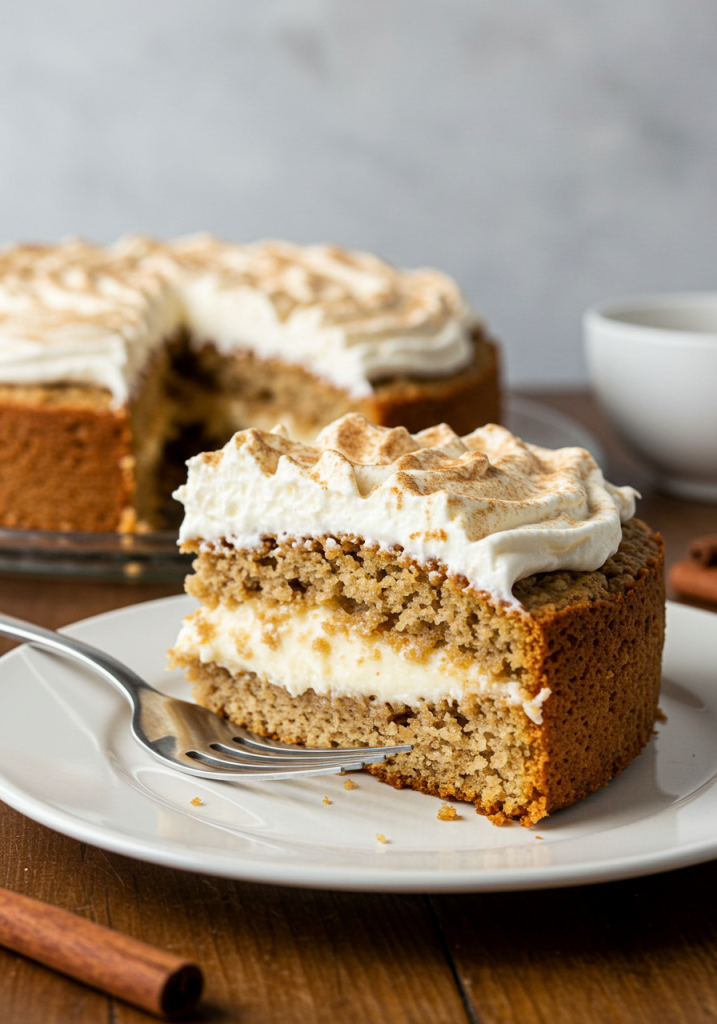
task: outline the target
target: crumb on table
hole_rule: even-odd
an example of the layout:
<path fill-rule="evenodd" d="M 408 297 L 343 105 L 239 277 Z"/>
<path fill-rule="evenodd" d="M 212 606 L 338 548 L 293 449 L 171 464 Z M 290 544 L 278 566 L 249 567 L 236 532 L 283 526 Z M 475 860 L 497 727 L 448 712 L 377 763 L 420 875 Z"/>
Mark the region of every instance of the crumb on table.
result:
<path fill-rule="evenodd" d="M 198 796 L 193 798 L 190 802 L 193 806 L 198 806 L 202 805 L 202 801 L 200 797 L 199 798 Z"/>
<path fill-rule="evenodd" d="M 451 805 L 443 802 L 439 810 L 437 816 L 438 820 L 445 821 L 458 820 L 459 816 L 455 808 Z"/>
<path fill-rule="evenodd" d="M 349 777 L 344 783 L 344 790 L 352 790 L 358 788 L 356 783 Z"/>
<path fill-rule="evenodd" d="M 382 844 L 387 844 L 388 841 L 384 834 L 380 833 L 377 833 L 376 836 L 377 841 Z"/>
<path fill-rule="evenodd" d="M 322 803 L 326 805 L 331 805 L 332 801 L 330 800 L 328 796 L 324 796 Z"/>

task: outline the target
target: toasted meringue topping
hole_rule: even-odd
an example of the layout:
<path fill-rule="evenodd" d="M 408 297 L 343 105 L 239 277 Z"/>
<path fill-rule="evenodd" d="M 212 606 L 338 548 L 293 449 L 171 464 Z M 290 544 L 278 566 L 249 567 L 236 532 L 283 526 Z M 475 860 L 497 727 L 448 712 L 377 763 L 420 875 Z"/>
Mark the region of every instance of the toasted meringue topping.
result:
<path fill-rule="evenodd" d="M 622 534 L 621 525 L 634 515 L 635 493 L 631 487 L 617 488 L 607 482 L 591 455 L 580 447 L 548 450 L 523 442 L 501 426 L 487 425 L 462 438 L 444 424 L 411 436 L 404 428 L 380 428 L 353 413 L 326 427 L 310 446 L 289 440 L 282 427 L 270 433 L 252 429 L 238 433 L 220 452 L 206 453 L 190 460 L 188 482 L 174 494 L 186 507 L 179 542 L 228 543 L 240 548 L 257 546 L 264 536 L 303 538 L 349 535 L 388 549 L 399 548 L 422 563 L 438 561 L 453 575 L 465 577 L 472 587 L 515 605 L 511 590 L 516 581 L 540 571 L 598 569 L 618 548 Z"/>
<path fill-rule="evenodd" d="M 434 270 L 399 271 L 371 255 L 329 246 L 298 246 L 280 242 L 263 242 L 248 246 L 230 245 L 205 234 L 167 243 L 132 235 L 105 249 L 74 239 L 57 246 L 18 246 L 0 252 L 0 381 L 13 383 L 67 381 L 96 383 L 109 388 L 118 402 L 125 401 L 151 350 L 182 323 L 188 327 L 198 343 L 213 341 L 223 352 L 248 347 L 264 358 L 275 357 L 298 364 L 341 387 L 357 398 L 370 394 L 372 381 L 395 374 L 434 375 L 451 374 L 471 361 L 470 314 L 454 281 Z"/>

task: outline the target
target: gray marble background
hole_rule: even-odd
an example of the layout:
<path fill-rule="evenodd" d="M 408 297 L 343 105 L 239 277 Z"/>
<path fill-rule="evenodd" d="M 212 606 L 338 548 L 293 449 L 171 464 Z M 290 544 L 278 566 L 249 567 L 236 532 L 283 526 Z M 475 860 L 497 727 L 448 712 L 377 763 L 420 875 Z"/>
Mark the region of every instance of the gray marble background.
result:
<path fill-rule="evenodd" d="M 269 235 L 301 241 L 332 240 L 378 252 L 403 266 L 433 264 L 453 273 L 504 341 L 509 380 L 515 385 L 572 385 L 586 379 L 580 340 L 580 311 L 595 298 L 640 290 L 714 288 L 717 265 L 717 4 L 712 0 L 609 0 L 591 4 L 560 0 L 104 0 L 0 0 L 0 239 L 52 239 L 72 232 L 106 242 L 131 229 L 167 236 L 204 229 L 241 241 Z"/>

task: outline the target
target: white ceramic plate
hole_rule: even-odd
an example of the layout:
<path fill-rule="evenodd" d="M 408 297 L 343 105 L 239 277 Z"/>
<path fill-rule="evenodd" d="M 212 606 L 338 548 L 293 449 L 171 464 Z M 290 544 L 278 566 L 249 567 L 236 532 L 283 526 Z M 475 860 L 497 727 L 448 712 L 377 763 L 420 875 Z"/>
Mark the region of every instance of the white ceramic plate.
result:
<path fill-rule="evenodd" d="M 326 888 L 386 891 L 464 891 L 525 889 L 567 885 L 642 875 L 717 857 L 717 616 L 684 606 L 669 605 L 663 708 L 669 719 L 639 758 L 605 789 L 527 830 L 518 826 L 498 828 L 476 815 L 471 805 L 458 805 L 460 821 L 437 821 L 441 801 L 409 790 L 397 791 L 362 773 L 353 776 L 359 788 L 346 792 L 342 776 L 246 785 L 193 779 L 165 768 L 142 751 L 129 736 L 129 708 L 112 688 L 73 663 L 23 647 L 0 658 L 0 798 L 35 820 L 80 840 L 127 855 L 165 865 L 246 880 Z M 195 604 L 190 598 L 177 597 L 135 606 L 78 623 L 65 631 L 119 657 L 159 688 L 177 695 L 188 695 L 181 673 L 164 671 L 165 652 L 174 640 L 180 620 Z M 387 845 L 376 842 L 376 833 L 385 834 Z"/>

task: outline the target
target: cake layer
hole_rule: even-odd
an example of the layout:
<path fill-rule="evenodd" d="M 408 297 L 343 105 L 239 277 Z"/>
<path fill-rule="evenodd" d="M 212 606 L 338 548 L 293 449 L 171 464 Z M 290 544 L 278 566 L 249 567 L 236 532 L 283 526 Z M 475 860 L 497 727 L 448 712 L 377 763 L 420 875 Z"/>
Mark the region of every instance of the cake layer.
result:
<path fill-rule="evenodd" d="M 525 683 L 534 662 L 536 645 L 540 646 L 540 621 L 555 618 L 577 605 L 593 606 L 605 601 L 619 601 L 661 557 L 661 543 L 640 520 L 632 519 L 625 527 L 618 552 L 592 574 L 569 571 L 531 576 L 517 583 L 514 589 L 521 606 L 496 603 L 468 587 L 465 580 L 450 576 L 435 563 L 422 566 L 403 553 L 373 547 L 353 538 L 265 538 L 260 546 L 242 551 L 228 545 L 202 548 L 195 563 L 195 574 L 188 576 L 184 588 L 210 609 L 221 603 L 234 608 L 259 596 L 276 607 L 296 611 L 303 607 L 342 608 L 352 635 L 369 637 L 382 632 L 387 643 L 410 646 L 423 655 L 434 648 L 443 649 L 447 655 L 460 661 L 467 653 L 479 660 L 488 674 L 498 678 L 506 672 Z M 530 688 L 531 696 L 539 691 L 539 685 Z"/>
<path fill-rule="evenodd" d="M 216 664 L 232 673 L 250 672 L 261 679 L 284 687 L 292 697 L 312 689 L 316 694 L 368 698 L 415 707 L 420 702 L 459 702 L 469 695 L 490 694 L 498 703 L 521 707 L 531 721 L 542 723 L 541 706 L 551 693 L 546 686 L 533 696 L 522 689 L 521 681 L 508 673 L 492 674 L 467 652 L 461 657 L 450 657 L 442 647 L 423 651 L 406 638 L 404 643 L 391 643 L 384 633 L 364 634 L 351 629 L 349 616 L 327 606 L 278 606 L 255 598 L 231 607 L 219 604 L 212 609 L 201 608 L 185 621 L 174 649 L 175 657 Z"/>
<path fill-rule="evenodd" d="M 11 528 L 100 531 L 132 529 L 135 523 L 135 480 L 129 420 L 126 410 L 111 408 L 108 392 L 103 388 L 38 386 L 23 388 L 0 387 L 0 451 L 3 455 L 0 476 L 0 526 Z"/>
<path fill-rule="evenodd" d="M 299 538 L 329 535 L 355 536 L 388 550 L 396 547 L 422 563 L 435 559 L 447 570 L 506 603 L 516 603 L 511 590 L 516 581 L 537 572 L 597 569 L 619 548 L 622 523 L 633 517 L 635 492 L 629 487 L 618 488 L 608 483 L 589 452 L 574 447 L 551 451 L 524 443 L 502 427 L 487 425 L 462 438 L 444 424 L 411 436 L 404 428 L 386 430 L 353 413 L 329 425 L 309 446 L 290 440 L 283 432 L 250 430 L 239 433 L 221 450 L 190 459 L 188 482 L 174 495 L 186 506 L 180 534 L 181 542 L 229 543 L 238 548 L 257 546 L 262 536 L 289 533 Z"/>
<path fill-rule="evenodd" d="M 520 709 L 488 696 L 467 695 L 461 702 L 419 700 L 414 706 L 382 702 L 363 697 L 321 695 L 311 690 L 292 697 L 284 687 L 265 682 L 252 673 L 233 673 L 215 664 L 189 659 L 183 661 L 198 703 L 261 735 L 310 746 L 378 746 L 399 743 L 413 744 L 413 752 L 367 770 L 397 788 L 409 787 L 438 796 L 474 802 L 476 810 L 502 825 L 514 817 L 529 826 L 544 817 L 549 803 L 540 788 L 543 778 L 543 753 L 537 728 Z"/>

